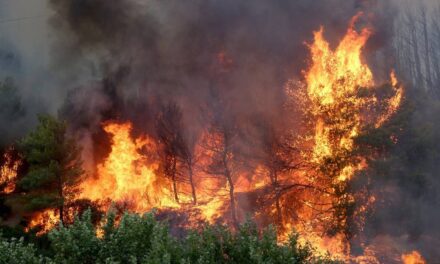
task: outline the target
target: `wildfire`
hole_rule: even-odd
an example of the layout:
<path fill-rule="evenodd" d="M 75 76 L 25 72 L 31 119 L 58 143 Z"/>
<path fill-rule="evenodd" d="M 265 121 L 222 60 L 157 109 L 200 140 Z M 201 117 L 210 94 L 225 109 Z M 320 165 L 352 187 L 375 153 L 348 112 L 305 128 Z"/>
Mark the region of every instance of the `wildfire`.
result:
<path fill-rule="evenodd" d="M 28 224 L 28 225 L 25 229 L 26 232 L 29 232 L 30 230 L 38 227 L 40 230 L 35 234 L 39 236 L 46 233 L 56 226 L 59 222 L 59 214 L 53 209 L 48 209 L 46 210 L 38 213 L 34 215 Z"/>
<path fill-rule="evenodd" d="M 415 251 L 413 251 L 407 254 L 403 254 L 401 257 L 402 262 L 405 264 L 425 264 L 426 262 L 419 252 Z"/>
<path fill-rule="evenodd" d="M 314 34 L 314 43 L 310 47 L 312 58 L 312 66 L 306 74 L 307 90 L 308 96 L 311 102 L 310 109 L 316 118 L 315 135 L 315 144 L 313 152 L 313 160 L 318 163 L 322 163 L 326 158 L 334 156 L 339 152 L 353 150 L 353 139 L 358 135 L 362 125 L 360 112 L 365 104 L 365 99 L 357 96 L 360 89 L 364 87 L 370 88 L 374 86 L 373 76 L 369 66 L 362 62 L 362 50 L 372 32 L 366 27 L 359 34 L 354 28 L 357 17 L 352 20 L 347 33 L 335 51 L 331 51 L 329 43 L 323 37 L 323 28 Z M 345 167 L 341 171 L 338 180 L 345 180 L 350 178 L 355 168 Z"/>
<path fill-rule="evenodd" d="M 181 180 L 177 183 L 164 176 L 160 158 L 161 142 L 147 135 L 134 138 L 132 134 L 132 124 L 112 121 L 103 124 L 103 129 L 110 136 L 111 150 L 103 162 L 96 165 L 96 173 L 80 184 L 80 193 L 75 198 L 91 200 L 107 211 L 113 203 L 133 212 L 144 213 L 154 208 L 174 210 L 197 211 L 196 221 L 204 221 L 212 223 L 225 216 L 229 204 L 239 204 L 234 192 L 246 193 L 273 190 L 276 201 L 269 210 L 271 215 L 277 215 L 277 225 L 281 231 L 280 240 L 285 240 L 292 229 L 300 232 L 303 244 L 309 242 L 323 255 L 329 252 L 335 257 L 350 260 L 350 248 L 345 234 L 339 231 L 330 236 L 326 234 L 324 226 L 333 221 L 340 221 L 340 226 L 347 226 L 347 219 L 336 219 L 332 214 L 335 207 L 355 202 L 355 197 L 338 189 L 354 177 L 357 172 L 367 168 L 366 159 L 354 154 L 355 140 L 368 124 L 379 128 L 399 109 L 403 96 L 403 90 L 393 71 L 390 78 L 390 95 L 380 96 L 375 92 L 377 87 L 372 71 L 362 58 L 363 49 L 372 33 L 371 29 L 367 27 L 358 31 L 354 28 L 359 16 L 352 19 L 346 34 L 334 51 L 324 37 L 324 27 L 314 33 L 314 41 L 309 47 L 311 55 L 311 66 L 304 74 L 306 90 L 299 93 L 304 93 L 307 113 L 310 130 L 303 145 L 311 149 L 302 153 L 302 157 L 312 165 L 305 169 L 280 173 L 275 180 L 269 176 L 271 172 L 261 164 L 257 164 L 253 171 L 228 173 L 227 177 L 218 177 L 232 166 L 228 163 L 225 167 L 210 174 L 207 169 L 215 156 L 224 149 L 225 138 L 208 132 L 202 133 L 194 150 L 194 159 L 197 163 L 191 170 L 194 181 L 190 187 L 189 181 Z M 29 224 L 29 229 L 43 224 L 42 234 L 55 226 L 57 219 L 55 211 L 49 210 L 36 215 Z M 5 157 L 6 165 L 0 170 L 1 182 L 15 178 L 18 165 Z M 292 187 L 292 182 L 307 189 L 291 200 L 284 196 L 288 191 L 281 194 L 281 183 Z M 418 252 L 401 256 L 404 263 L 425 263 Z M 354 215 L 362 215 L 375 201 L 375 197 L 367 197 L 367 203 Z M 218 57 L 220 63 L 229 66 L 231 62 L 223 52 Z M 374 263 L 374 252 L 368 255 L 357 258 L 359 263 L 366 259 Z M 224 151 L 222 162 L 226 162 L 233 154 Z M 197 203 L 191 193 L 191 188 L 197 189 Z M 282 211 L 294 211 L 295 218 Z M 175 161 L 174 169 L 184 166 Z M 301 205 L 290 205 L 292 200 Z"/>
<path fill-rule="evenodd" d="M 225 201 L 226 190 L 220 187 L 217 181 L 208 177 L 202 177 L 197 181 L 198 189 L 198 204 L 191 208 L 190 204 L 191 198 L 188 184 L 184 182 L 179 183 L 179 203 L 174 199 L 171 181 L 162 175 L 160 169 L 160 163 L 157 153 L 160 147 L 152 138 L 145 136 L 133 139 L 131 135 L 132 126 L 130 122 L 124 123 L 110 122 L 103 125 L 104 129 L 111 137 L 111 152 L 102 164 L 97 164 L 97 177 L 92 177 L 81 184 L 81 192 L 78 198 L 89 199 L 102 205 L 103 209 L 108 209 L 112 203 L 120 204 L 130 211 L 140 213 L 147 212 L 154 208 L 179 210 L 188 209 L 197 209 L 201 214 L 200 219 L 212 223 L 222 215 L 222 211 Z M 210 159 L 209 152 L 205 158 Z M 200 163 L 206 162 L 201 158 Z M 203 152 L 199 148 L 197 152 Z"/>
<path fill-rule="evenodd" d="M 12 149 L 10 150 L 5 152 L 3 157 L 4 161 L 3 166 L 0 167 L 0 188 L 3 188 L 2 192 L 8 194 L 14 191 L 15 189 L 15 179 L 16 181 L 18 167 L 20 166 L 21 162 L 20 160 L 14 160 L 12 156 Z"/>
<path fill-rule="evenodd" d="M 371 29 L 366 27 L 357 32 L 355 25 L 360 15 L 353 18 L 345 35 L 335 50 L 330 49 L 330 45 L 324 38 L 324 28 L 314 33 L 314 42 L 309 46 L 311 54 L 311 68 L 304 74 L 306 83 L 308 107 L 307 108 L 310 126 L 314 128 L 311 137 L 313 143 L 311 154 L 306 154 L 307 158 L 317 168 L 317 172 L 309 172 L 309 174 L 320 174 L 321 178 L 311 177 L 310 181 L 321 188 L 327 190 L 326 194 L 307 196 L 309 204 L 320 204 L 311 210 L 305 206 L 300 213 L 300 217 L 306 220 L 306 224 L 296 225 L 295 228 L 304 234 L 305 239 L 311 241 L 314 246 L 324 252 L 328 250 L 331 254 L 345 259 L 349 254 L 349 245 L 342 233 L 328 238 L 322 236 L 323 230 L 315 225 L 316 217 L 325 222 L 336 220 L 330 215 L 325 213 L 317 215 L 314 210 L 327 212 L 346 203 L 352 203 L 356 200 L 352 195 L 340 193 L 339 189 L 354 176 L 356 172 L 362 170 L 367 166 L 363 158 L 353 155 L 355 138 L 361 133 L 363 128 L 370 124 L 379 127 L 387 121 L 398 109 L 402 100 L 403 92 L 394 73 L 391 74 L 391 87 L 394 94 L 386 98 L 379 97 L 375 92 L 376 86 L 372 72 L 369 67 L 362 59 L 362 51 L 372 33 Z M 346 225 L 347 219 L 339 219 L 341 226 Z"/>
<path fill-rule="evenodd" d="M 156 161 L 149 159 L 147 155 L 142 155 L 141 152 L 144 148 L 151 154 L 158 149 L 152 138 L 143 137 L 133 140 L 130 134 L 132 129 L 131 123 L 108 123 L 104 125 L 104 129 L 111 137 L 112 145 L 111 152 L 103 164 L 99 164 L 97 168 L 97 177 L 85 181 L 81 186 L 82 191 L 79 197 L 97 201 L 104 202 L 106 207 L 110 206 L 110 202 L 121 203 L 125 205 L 131 210 L 139 213 L 148 211 L 155 207 L 169 207 L 174 208 L 180 206 L 172 198 L 168 184 L 165 180 L 157 178 L 157 172 L 159 165 Z"/>

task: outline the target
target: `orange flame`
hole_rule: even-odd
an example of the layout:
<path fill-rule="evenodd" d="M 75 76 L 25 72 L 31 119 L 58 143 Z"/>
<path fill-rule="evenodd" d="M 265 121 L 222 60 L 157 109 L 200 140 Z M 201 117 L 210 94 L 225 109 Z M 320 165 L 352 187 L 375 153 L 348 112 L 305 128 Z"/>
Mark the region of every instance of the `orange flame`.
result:
<path fill-rule="evenodd" d="M 20 166 L 21 162 L 20 160 L 13 160 L 11 152 L 13 150 L 9 150 L 4 153 L 4 162 L 3 166 L 0 167 L 0 186 L 4 186 L 3 190 L 1 191 L 7 194 L 12 193 L 15 189 L 15 182 L 16 180 L 18 167 Z"/>
<path fill-rule="evenodd" d="M 412 252 L 405 254 L 404 253 L 401 257 L 402 262 L 405 264 L 425 264 L 426 262 L 420 253 L 416 251 L 412 251 Z"/>
<path fill-rule="evenodd" d="M 352 20 L 350 27 L 345 36 L 335 51 L 331 51 L 329 43 L 323 38 L 323 29 L 315 33 L 314 42 L 310 47 L 312 58 L 312 66 L 306 74 L 307 90 L 311 104 L 310 108 L 312 112 L 317 118 L 315 132 L 315 146 L 313 152 L 313 158 L 315 162 L 322 162 L 322 160 L 333 155 L 336 151 L 343 150 L 351 150 L 353 147 L 353 138 L 357 136 L 361 127 L 360 111 L 365 100 L 356 97 L 358 90 L 362 87 L 372 87 L 374 84 L 372 72 L 366 64 L 362 62 L 361 52 L 368 39 L 372 32 L 367 28 L 358 33 L 353 27 L 357 17 Z M 349 178 L 353 171 L 349 168 L 344 168 L 345 172 L 341 175 L 340 179 L 343 180 Z M 334 139 L 336 129 L 343 133 L 338 138 Z M 325 119 L 333 119 L 331 124 Z M 355 116 L 345 117 L 350 114 Z"/>
<path fill-rule="evenodd" d="M 332 185 L 347 182 L 359 171 L 366 167 L 366 163 L 362 157 L 354 157 L 350 154 L 355 149 L 354 140 L 361 133 L 363 128 L 369 123 L 379 127 L 387 121 L 399 108 L 402 98 L 402 90 L 394 73 L 391 74 L 391 85 L 394 93 L 390 98 L 380 99 L 373 93 L 376 86 L 372 72 L 368 65 L 362 59 L 362 51 L 372 33 L 370 28 L 364 28 L 358 32 L 355 28 L 359 15 L 353 18 L 345 35 L 335 50 L 330 49 L 330 45 L 324 38 L 324 32 L 323 28 L 314 33 L 314 42 L 309 46 L 311 54 L 311 67 L 304 75 L 307 86 L 308 114 L 313 121 L 309 121 L 314 128 L 314 132 L 312 136 L 313 144 L 311 154 L 305 154 L 306 158 L 311 161 L 323 176 L 321 181 L 313 179 L 313 183 L 330 192 L 324 195 L 312 195 L 307 197 L 306 205 L 299 213 L 306 223 L 294 227 L 321 252 L 329 251 L 332 255 L 348 260 L 349 256 L 349 244 L 341 233 L 330 238 L 323 236 L 321 227 L 315 225 L 316 218 L 308 207 L 313 207 L 312 203 L 329 205 L 320 207 L 321 211 L 329 211 L 333 204 L 340 204 L 339 198 L 349 202 L 355 199 L 349 193 L 340 197 L 331 195 Z M 371 105 L 377 106 L 381 111 L 372 118 L 364 115 Z M 333 221 L 332 215 L 326 214 L 321 214 L 320 218 L 325 221 Z M 369 199 L 369 206 L 374 203 L 374 199 Z M 361 210 L 367 210 L 363 206 Z"/>
<path fill-rule="evenodd" d="M 179 183 L 179 202 L 175 201 L 172 191 L 171 182 L 160 171 L 160 161 L 157 155 L 160 146 L 151 138 L 146 136 L 133 139 L 131 135 L 132 127 L 131 123 L 122 123 L 111 122 L 104 124 L 104 129 L 111 137 L 112 144 L 110 154 L 103 163 L 97 165 L 97 177 L 91 177 L 80 185 L 82 190 L 78 198 L 88 199 L 102 204 L 103 209 L 108 209 L 111 203 L 121 204 L 127 207 L 130 211 L 140 213 L 147 212 L 154 208 L 163 209 L 167 208 L 176 210 L 183 209 L 191 209 L 189 205 L 192 200 L 188 186 L 185 182 Z M 196 183 L 198 187 L 198 204 L 192 208 L 201 212 L 201 219 L 212 223 L 222 214 L 221 209 L 225 202 L 226 190 L 220 186 L 216 180 L 208 177 L 201 177 Z M 198 163 L 206 163 L 210 157 L 208 153 L 205 157 L 200 159 Z M 199 148 L 196 152 L 203 152 Z"/>
<path fill-rule="evenodd" d="M 133 140 L 130 134 L 133 126 L 129 123 L 122 124 L 114 123 L 108 123 L 104 125 L 104 130 L 111 135 L 112 145 L 111 152 L 103 164 L 99 164 L 97 168 L 97 178 L 92 178 L 82 183 L 80 198 L 86 198 L 94 201 L 124 203 L 134 212 L 144 212 L 150 210 L 155 207 L 171 207 L 175 208 L 180 206 L 173 199 L 168 187 L 167 182 L 157 177 L 157 172 L 159 165 L 156 161 L 149 160 L 145 155 L 142 155 L 140 151 L 145 147 L 151 153 L 156 151 L 157 147 L 154 141 L 147 137 L 143 137 Z M 111 204 L 107 203 L 106 208 Z"/>
<path fill-rule="evenodd" d="M 59 221 L 59 216 L 55 209 L 48 209 L 47 210 L 40 212 L 36 213 L 32 218 L 28 225 L 25 229 L 26 232 L 29 232 L 30 230 L 38 227 L 41 228 L 36 234 L 38 236 L 42 235 L 48 232 L 56 226 L 58 225 Z"/>

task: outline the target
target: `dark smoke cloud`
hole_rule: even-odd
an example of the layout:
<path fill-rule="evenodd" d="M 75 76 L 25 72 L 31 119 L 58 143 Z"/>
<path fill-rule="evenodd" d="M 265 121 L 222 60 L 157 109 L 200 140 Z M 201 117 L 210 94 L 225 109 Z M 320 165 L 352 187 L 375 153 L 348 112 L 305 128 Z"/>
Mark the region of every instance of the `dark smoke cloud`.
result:
<path fill-rule="evenodd" d="M 114 87 L 110 89 L 101 89 L 103 96 L 112 100 L 112 113 L 118 117 L 139 120 L 138 124 L 148 127 L 148 118 L 152 116 L 162 101 L 177 101 L 184 110 L 185 119 L 190 123 L 197 125 L 194 119 L 201 107 L 210 104 L 213 90 L 219 90 L 223 101 L 228 102 L 227 115 L 239 115 L 243 120 L 256 113 L 277 117 L 284 102 L 283 86 L 287 80 L 301 77 L 301 70 L 307 67 L 307 50 L 305 42 L 311 42 L 312 33 L 322 25 L 326 27 L 326 35 L 334 44 L 344 34 L 349 19 L 358 12 L 373 10 L 362 1 L 343 1 L 339 0 L 325 1 L 233 1 L 147 1 L 125 0 L 110 4 L 103 0 L 77 0 L 72 1 L 50 1 L 55 14 L 51 22 L 58 36 L 54 53 L 56 64 L 63 73 L 80 78 L 78 68 L 89 70 L 89 76 L 104 81 L 102 85 Z M 82 99 L 87 102 L 87 97 Z"/>

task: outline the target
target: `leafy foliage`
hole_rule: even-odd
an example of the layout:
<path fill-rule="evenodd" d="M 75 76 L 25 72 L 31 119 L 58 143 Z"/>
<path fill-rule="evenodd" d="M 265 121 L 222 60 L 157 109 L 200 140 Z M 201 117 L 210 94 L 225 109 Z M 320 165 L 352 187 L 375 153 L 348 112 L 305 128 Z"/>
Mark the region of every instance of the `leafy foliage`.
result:
<path fill-rule="evenodd" d="M 191 230 L 185 238 L 178 239 L 170 235 L 168 227 L 162 223 L 155 220 L 153 212 L 142 215 L 132 214 L 124 214 L 117 225 L 113 213 L 108 214 L 101 228 L 96 228 L 92 222 L 91 211 L 87 210 L 81 217 L 77 217 L 72 225 L 68 226 L 61 225 L 50 232 L 48 236 L 51 243 L 50 253 L 44 258 L 38 255 L 36 248 L 32 244 L 26 245 L 22 239 L 18 240 L 14 239 L 8 241 L 0 238 L 0 252 L 1 260 L 12 261 L 7 263 L 133 263 L 182 264 L 197 263 L 201 264 L 224 263 L 340 263 L 325 257 L 315 257 L 311 246 L 301 246 L 298 242 L 298 235 L 292 235 L 286 244 L 277 244 L 276 233 L 272 228 L 260 233 L 254 223 L 248 222 L 242 225 L 236 233 L 232 233 L 226 226 L 208 226 L 200 231 Z"/>
<path fill-rule="evenodd" d="M 26 245 L 23 238 L 19 239 L 13 238 L 9 240 L 5 239 L 0 236 L 0 263 L 17 264 L 27 263 L 31 264 L 44 263 L 42 257 L 37 255 L 37 251 L 35 247 L 31 244 Z"/>

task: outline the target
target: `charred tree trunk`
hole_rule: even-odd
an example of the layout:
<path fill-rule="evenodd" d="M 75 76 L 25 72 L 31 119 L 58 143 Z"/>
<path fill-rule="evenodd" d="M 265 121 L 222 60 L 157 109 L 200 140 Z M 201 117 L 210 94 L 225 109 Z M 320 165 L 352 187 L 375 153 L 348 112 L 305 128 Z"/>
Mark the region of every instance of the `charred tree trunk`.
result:
<path fill-rule="evenodd" d="M 226 178 L 227 182 L 229 186 L 229 193 L 230 203 L 231 217 L 235 228 L 238 228 L 238 222 L 236 212 L 236 208 L 234 190 L 234 185 L 231 172 L 228 166 L 227 153 L 225 150 L 223 157 L 223 162 L 225 169 L 224 174 Z"/>
<path fill-rule="evenodd" d="M 270 176 L 271 180 L 272 187 L 275 193 L 275 204 L 277 215 L 277 224 L 280 225 L 282 224 L 282 215 L 280 201 L 279 185 L 278 182 L 277 172 L 273 171 L 270 173 L 271 177 Z"/>
<path fill-rule="evenodd" d="M 228 186 L 229 199 L 230 207 L 231 221 L 234 228 L 238 230 L 239 224 L 236 210 L 237 206 L 235 198 L 235 189 L 234 182 L 236 173 L 235 169 L 239 169 L 235 165 L 237 160 L 238 148 L 235 144 L 235 140 L 238 134 L 238 123 L 234 116 L 224 110 L 229 109 L 223 103 L 217 89 L 216 90 L 213 86 L 211 90 L 212 102 L 212 110 L 206 116 L 211 123 L 211 127 L 208 131 L 208 135 L 213 138 L 207 140 L 206 149 L 210 152 L 211 160 L 210 164 L 208 166 L 208 173 L 220 177 L 222 177 L 221 182 L 225 181 Z"/>
<path fill-rule="evenodd" d="M 189 180 L 191 188 L 193 203 L 195 206 L 197 203 L 197 199 L 195 185 L 193 177 L 193 166 L 192 159 L 188 159 L 187 163 L 188 167 L 189 176 Z"/>
<path fill-rule="evenodd" d="M 176 177 L 177 169 L 177 161 L 176 157 L 173 157 L 172 160 L 172 165 L 171 169 L 172 179 L 173 187 L 174 197 L 176 202 L 179 203 L 179 200 L 177 188 L 177 181 Z"/>
<path fill-rule="evenodd" d="M 156 126 L 158 135 L 163 146 L 162 152 L 163 154 L 163 162 L 165 175 L 172 181 L 172 184 L 174 199 L 178 204 L 180 202 L 177 188 L 178 182 L 183 179 L 178 178 L 178 168 L 179 168 L 186 163 L 189 155 L 187 143 L 184 138 L 182 120 L 182 113 L 179 106 L 175 103 L 171 102 L 163 107 L 157 118 Z M 190 182 L 192 182 L 191 178 Z"/>
<path fill-rule="evenodd" d="M 63 185 L 63 181 L 61 176 L 58 176 L 58 193 L 60 200 L 60 204 L 58 210 L 59 208 L 59 217 L 60 223 L 63 223 L 64 221 L 64 200 Z"/>

